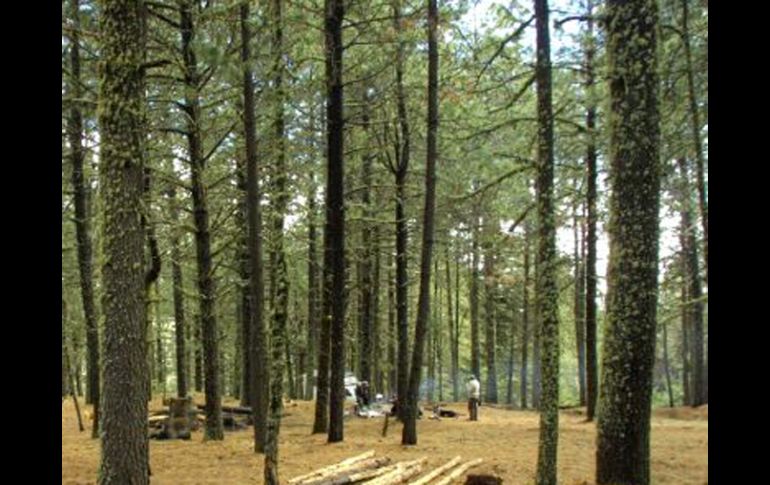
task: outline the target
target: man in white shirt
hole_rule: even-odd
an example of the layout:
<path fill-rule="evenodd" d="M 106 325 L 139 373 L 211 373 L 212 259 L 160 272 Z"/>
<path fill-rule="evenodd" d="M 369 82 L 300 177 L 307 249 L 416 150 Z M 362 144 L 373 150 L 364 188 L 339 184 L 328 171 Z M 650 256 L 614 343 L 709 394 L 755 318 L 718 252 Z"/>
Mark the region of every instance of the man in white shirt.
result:
<path fill-rule="evenodd" d="M 480 401 L 480 383 L 475 376 L 471 375 L 468 381 L 467 385 L 468 399 L 468 407 L 470 416 L 470 420 L 474 421 L 478 421 L 478 408 Z"/>

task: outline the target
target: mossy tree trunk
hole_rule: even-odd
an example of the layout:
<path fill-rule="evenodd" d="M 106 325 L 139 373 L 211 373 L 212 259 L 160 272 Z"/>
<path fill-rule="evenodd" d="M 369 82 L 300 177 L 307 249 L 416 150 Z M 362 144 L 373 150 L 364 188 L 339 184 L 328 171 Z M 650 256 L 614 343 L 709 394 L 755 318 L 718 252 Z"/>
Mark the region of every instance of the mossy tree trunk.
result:
<path fill-rule="evenodd" d="M 103 0 L 100 5 L 100 30 L 102 65 L 100 72 L 99 105 L 101 194 L 104 210 L 103 308 L 105 315 L 103 374 L 101 459 L 98 480 L 101 485 L 149 484 L 146 384 L 147 380 L 144 332 L 145 317 L 144 230 L 141 224 L 145 150 L 145 89 L 143 65 L 146 53 L 145 16 L 143 2 L 134 0 Z"/>
<path fill-rule="evenodd" d="M 607 311 L 598 413 L 596 479 L 597 484 L 623 484 L 646 485 L 650 483 L 650 423 L 653 367 L 655 358 L 660 186 L 658 82 L 656 52 L 658 21 L 657 3 L 651 0 L 609 0 L 606 6 L 608 66 L 610 98 L 609 126 L 610 136 L 609 155 L 610 165 L 610 257 L 608 269 Z"/>
<path fill-rule="evenodd" d="M 538 217 L 538 240 L 536 294 L 541 354 L 542 388 L 540 406 L 540 430 L 536 484 L 541 485 L 555 485 L 557 481 L 559 350 L 558 291 L 556 281 L 556 242 L 553 193 L 554 163 L 553 119 L 551 93 L 551 72 L 548 0 L 535 0 L 537 53 L 536 76 L 538 107 L 538 149 L 536 185 Z"/>

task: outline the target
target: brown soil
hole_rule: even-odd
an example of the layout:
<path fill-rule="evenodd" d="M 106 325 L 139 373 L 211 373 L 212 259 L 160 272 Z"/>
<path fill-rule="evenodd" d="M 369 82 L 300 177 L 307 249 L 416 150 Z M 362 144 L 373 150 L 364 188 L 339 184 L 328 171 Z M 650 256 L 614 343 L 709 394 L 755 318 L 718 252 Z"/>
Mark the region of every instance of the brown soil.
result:
<path fill-rule="evenodd" d="M 534 412 L 509 410 L 482 406 L 478 423 L 465 419 L 419 420 L 417 447 L 400 446 L 401 425 L 391 421 L 387 438 L 380 437 L 384 418 L 365 419 L 352 417 L 345 419 L 345 442 L 332 445 L 327 444 L 325 435 L 310 435 L 313 417 L 313 402 L 296 402 L 287 405 L 280 438 L 280 472 L 284 480 L 336 462 L 371 449 L 379 456 L 387 456 L 397 461 L 427 456 L 430 470 L 459 454 L 464 460 L 482 457 L 485 462 L 468 473 L 499 475 L 508 484 L 533 484 L 537 458 L 538 414 Z M 227 432 L 224 442 L 202 442 L 202 432 L 194 432 L 191 441 L 151 441 L 152 483 L 160 485 L 227 484 L 262 484 L 262 456 L 252 453 L 252 432 L 248 431 Z M 651 443 L 652 484 L 703 484 L 708 482 L 708 407 L 659 409 L 653 413 Z M 594 472 L 595 423 L 585 423 L 580 408 L 562 411 L 560 418 L 558 467 L 560 483 L 568 485 L 584 485 L 592 483 Z M 62 406 L 62 484 L 96 484 L 99 455 L 99 441 L 90 439 L 90 431 L 79 433 L 72 399 L 67 399 Z M 465 413 L 464 404 L 450 404 L 448 408 Z M 158 400 L 151 403 L 151 409 L 163 408 Z M 202 396 L 196 396 L 196 402 L 203 402 Z"/>

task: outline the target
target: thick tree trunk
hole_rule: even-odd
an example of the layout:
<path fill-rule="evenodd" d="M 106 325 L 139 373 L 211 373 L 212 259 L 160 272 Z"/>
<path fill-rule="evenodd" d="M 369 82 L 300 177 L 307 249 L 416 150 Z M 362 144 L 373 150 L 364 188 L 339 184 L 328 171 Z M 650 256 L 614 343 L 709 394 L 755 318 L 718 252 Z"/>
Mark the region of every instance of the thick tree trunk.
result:
<path fill-rule="evenodd" d="M 76 232 L 78 264 L 83 312 L 86 326 L 87 370 L 87 387 L 86 404 L 93 404 L 94 416 L 92 431 L 92 438 L 98 438 L 100 385 L 99 352 L 99 341 L 96 310 L 94 302 L 92 249 L 87 201 L 88 182 L 84 170 L 85 151 L 83 145 L 83 118 L 79 104 L 81 96 L 79 31 L 80 27 L 79 0 L 71 0 L 69 16 L 73 23 L 70 38 L 70 75 L 68 79 L 67 92 L 71 99 L 66 131 L 70 150 L 70 157 L 72 165 L 72 183 L 74 195 L 75 216 L 74 220 Z"/>
<path fill-rule="evenodd" d="M 421 255 L 420 284 L 414 346 L 410 371 L 408 393 L 406 397 L 402 445 L 417 444 L 417 432 L 416 425 L 418 410 L 418 394 L 421 377 L 424 346 L 429 323 L 431 270 L 434 229 L 438 117 L 438 57 L 437 34 L 438 15 L 437 0 L 428 0 L 428 97 L 427 144 L 425 186 L 425 202 L 423 216 L 422 247 Z"/>
<path fill-rule="evenodd" d="M 658 21 L 657 4 L 651 0 L 609 0 L 606 6 L 609 86 L 610 94 L 610 184 L 611 188 L 609 233 L 610 237 L 607 308 L 597 429 L 597 449 L 596 482 L 600 484 L 631 484 L 646 485 L 650 483 L 650 422 L 653 366 L 655 357 L 660 187 L 658 84 L 656 53 Z"/>
<path fill-rule="evenodd" d="M 344 16 L 344 0 L 326 0 L 325 33 L 326 57 L 327 117 L 327 165 L 326 244 L 326 250 L 329 254 L 329 278 L 327 282 L 331 285 L 329 293 L 331 310 L 331 370 L 328 442 L 338 442 L 343 440 L 343 409 L 345 397 L 344 383 L 345 361 L 345 243 L 345 213 L 343 189 L 344 185 L 344 153 L 343 149 L 344 135 L 343 100 L 343 63 L 342 24 Z"/>
<path fill-rule="evenodd" d="M 536 180 L 538 219 L 538 241 L 536 294 L 539 325 L 539 341 L 541 349 L 542 391 L 540 406 L 540 426 L 538 461 L 536 481 L 537 485 L 555 485 L 557 480 L 559 349 L 558 294 L 556 279 L 556 242 L 553 193 L 554 161 L 553 121 L 551 91 L 551 71 L 548 0 L 535 0 L 536 29 L 537 33 L 537 54 L 536 77 L 538 104 L 538 168 Z"/>
<path fill-rule="evenodd" d="M 98 480 L 101 485 L 149 484 L 146 385 L 146 352 L 143 329 L 145 321 L 144 292 L 144 232 L 141 222 L 143 187 L 143 166 L 145 155 L 144 85 L 145 35 L 145 11 L 141 1 L 117 0 L 102 2 L 100 13 L 101 54 L 105 69 L 100 70 L 99 105 L 101 191 L 104 210 L 104 232 L 111 236 L 104 239 L 103 292 L 103 305 L 105 316 L 103 374 L 101 458 Z"/>

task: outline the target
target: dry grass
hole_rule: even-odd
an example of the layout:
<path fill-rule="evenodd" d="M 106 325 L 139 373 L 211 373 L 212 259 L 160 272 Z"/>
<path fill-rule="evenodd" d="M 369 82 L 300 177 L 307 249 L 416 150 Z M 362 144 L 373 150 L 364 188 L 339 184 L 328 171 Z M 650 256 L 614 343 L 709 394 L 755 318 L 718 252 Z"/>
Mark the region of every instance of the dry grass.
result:
<path fill-rule="evenodd" d="M 388 456 L 397 461 L 428 456 L 428 469 L 436 468 L 456 455 L 462 455 L 464 460 L 480 457 L 485 460 L 473 473 L 493 473 L 501 476 L 506 484 L 533 484 L 537 456 L 538 416 L 535 412 L 504 410 L 485 406 L 480 409 L 480 422 L 470 422 L 464 419 L 420 420 L 418 427 L 419 444 L 415 447 L 400 446 L 401 425 L 391 421 L 387 438 L 381 438 L 383 419 L 347 418 L 345 424 L 345 442 L 329 445 L 323 435 L 309 435 L 313 417 L 313 403 L 297 402 L 289 405 L 281 428 L 280 451 L 280 471 L 285 480 L 374 448 L 378 456 Z M 202 442 L 202 433 L 198 430 L 190 441 L 151 441 L 152 483 L 160 485 L 233 484 L 262 483 L 262 457 L 252 452 L 252 435 L 250 431 L 227 432 L 225 440 L 220 442 Z M 683 408 L 655 410 L 652 425 L 652 482 L 656 484 L 703 484 L 708 482 L 708 410 L 706 406 L 695 410 Z M 560 482 L 569 485 L 590 484 L 594 473 L 595 424 L 585 422 L 580 410 L 568 410 L 561 413 L 558 463 Z M 90 432 L 79 433 L 73 404 L 71 398 L 62 405 L 62 484 L 95 484 L 99 455 L 99 442 L 89 438 Z M 461 412 L 466 412 L 462 403 L 447 406 Z M 151 403 L 151 409 L 161 408 L 160 401 Z M 202 402 L 202 396 L 196 396 L 196 402 Z"/>

